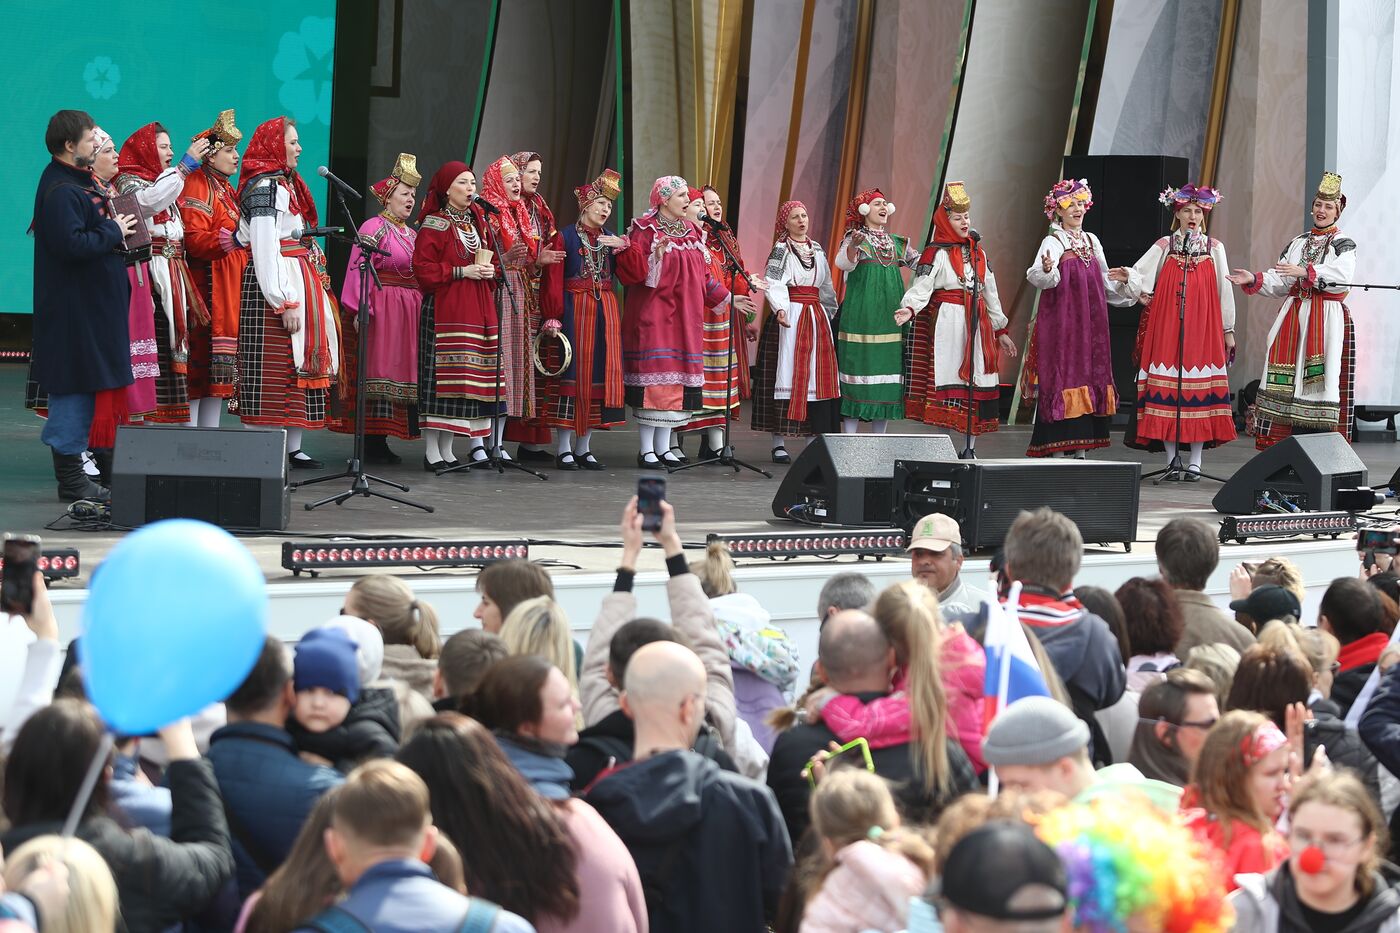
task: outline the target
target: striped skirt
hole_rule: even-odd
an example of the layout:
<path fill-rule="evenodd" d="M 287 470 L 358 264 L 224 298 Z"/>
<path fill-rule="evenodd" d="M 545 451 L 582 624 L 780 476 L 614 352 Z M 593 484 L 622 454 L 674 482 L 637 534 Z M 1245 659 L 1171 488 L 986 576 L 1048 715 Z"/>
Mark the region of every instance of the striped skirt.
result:
<path fill-rule="evenodd" d="M 484 436 L 490 433 L 492 416 L 505 414 L 505 397 L 502 391 L 500 403 L 453 395 L 443 395 L 438 392 L 439 356 L 446 348 L 440 346 L 435 327 L 434 298 L 430 296 L 424 300 L 419 325 L 418 373 L 419 377 L 418 406 L 419 427 L 425 430 L 441 430 L 472 436 Z M 479 326 L 464 325 L 461 351 L 464 357 L 471 355 L 479 361 L 488 360 L 491 366 L 476 366 L 467 375 L 490 386 L 496 379 L 496 362 L 500 346 L 497 334 L 488 333 Z M 475 354 L 468 353 L 475 346 Z"/>
<path fill-rule="evenodd" d="M 253 264 L 249 263 L 244 271 L 241 291 L 238 348 L 238 381 L 235 392 L 237 414 L 245 424 L 319 429 L 325 426 L 328 390 L 298 387 L 290 335 L 286 330 L 279 315 L 267 303 L 258 284 Z M 158 346 L 163 328 L 157 328 Z M 162 356 L 162 374 L 166 371 Z"/>

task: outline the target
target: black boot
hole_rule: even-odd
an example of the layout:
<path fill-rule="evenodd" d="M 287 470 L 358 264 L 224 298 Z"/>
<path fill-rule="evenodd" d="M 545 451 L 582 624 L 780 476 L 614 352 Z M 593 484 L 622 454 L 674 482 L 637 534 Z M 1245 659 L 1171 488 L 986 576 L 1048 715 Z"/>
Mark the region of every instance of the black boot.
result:
<path fill-rule="evenodd" d="M 364 448 L 365 454 L 365 462 L 373 464 L 396 465 L 402 462 L 401 457 L 391 451 L 387 444 L 387 438 L 383 435 L 366 435 Z"/>
<path fill-rule="evenodd" d="M 93 482 L 86 474 L 83 469 L 81 454 L 65 455 L 52 451 L 55 476 L 58 482 L 58 497 L 60 501 L 71 502 L 87 499 L 106 500 L 111 497 L 108 489 Z"/>
<path fill-rule="evenodd" d="M 101 448 L 92 451 L 93 460 L 99 471 L 98 483 L 110 489 L 112 482 L 112 473 L 114 454 L 114 448 Z"/>

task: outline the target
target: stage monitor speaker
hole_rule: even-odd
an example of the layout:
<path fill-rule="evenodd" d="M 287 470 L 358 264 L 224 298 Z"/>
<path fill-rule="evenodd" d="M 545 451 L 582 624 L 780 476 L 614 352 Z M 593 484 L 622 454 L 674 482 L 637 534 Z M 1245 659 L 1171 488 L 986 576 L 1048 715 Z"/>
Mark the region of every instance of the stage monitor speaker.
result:
<path fill-rule="evenodd" d="M 948 435 L 858 434 L 825 434 L 816 436 L 795 459 L 781 483 L 772 503 L 774 516 L 822 524 L 889 527 L 893 503 L 891 482 L 896 459 L 925 460 L 956 459 L 956 452 Z"/>
<path fill-rule="evenodd" d="M 1084 228 L 1100 237 L 1109 267 L 1132 266 L 1170 226 L 1171 217 L 1157 200 L 1164 187 L 1180 187 L 1188 181 L 1189 162 L 1186 158 L 1163 156 L 1072 156 L 1065 159 L 1065 177 L 1086 179 L 1094 195 L 1094 207 L 1085 215 Z M 1109 332 L 1115 385 L 1123 408 L 1129 408 L 1136 398 L 1136 372 L 1133 366 L 1133 356 L 1140 317 L 1146 311 L 1140 304 L 1132 307 L 1112 307 L 1109 313 Z"/>
<path fill-rule="evenodd" d="M 893 524 L 910 530 L 920 517 L 934 513 L 947 514 L 959 522 L 965 545 L 971 550 L 1001 546 L 1012 523 L 1022 511 L 1047 506 L 1069 517 L 1079 528 L 1085 544 L 1122 543 L 1128 551 L 1136 537 L 1141 465 L 1134 462 L 1030 459 L 918 462 L 901 459 L 895 463 L 893 476 L 894 496 Z"/>
<path fill-rule="evenodd" d="M 1291 436 L 1256 455 L 1236 471 L 1215 496 L 1212 505 L 1222 514 L 1247 515 L 1257 513 L 1260 495 L 1268 490 L 1272 498 L 1282 499 L 1305 511 L 1334 511 L 1337 490 L 1368 485 L 1368 469 L 1342 434 L 1333 432 Z"/>
<path fill-rule="evenodd" d="M 193 518 L 231 529 L 285 530 L 289 521 L 290 499 L 286 475 L 285 430 L 220 429 L 166 426 L 125 426 L 118 428 L 114 455 L 112 492 L 113 504 L 112 519 L 115 524 L 132 527 L 167 518 Z"/>

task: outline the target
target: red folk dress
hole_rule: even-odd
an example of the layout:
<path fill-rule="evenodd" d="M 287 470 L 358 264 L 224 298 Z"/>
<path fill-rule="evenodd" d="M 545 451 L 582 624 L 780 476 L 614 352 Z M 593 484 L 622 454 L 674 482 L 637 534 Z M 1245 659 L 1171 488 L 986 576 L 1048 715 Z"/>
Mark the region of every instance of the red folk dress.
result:
<path fill-rule="evenodd" d="M 237 196 L 227 177 L 205 165 L 186 179 L 180 203 L 185 227 L 185 240 L 190 272 L 210 314 L 210 323 L 190 325 L 189 393 L 191 398 L 230 398 L 235 393 L 239 307 L 242 277 L 250 256 L 247 244 L 238 244 L 235 238 L 241 215 Z"/>

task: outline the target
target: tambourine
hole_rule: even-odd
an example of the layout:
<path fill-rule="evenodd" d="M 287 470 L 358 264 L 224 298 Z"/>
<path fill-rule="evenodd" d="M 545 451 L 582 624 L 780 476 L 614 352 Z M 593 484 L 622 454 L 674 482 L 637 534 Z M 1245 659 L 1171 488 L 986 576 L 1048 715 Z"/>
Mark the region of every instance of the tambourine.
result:
<path fill-rule="evenodd" d="M 563 353 L 562 362 L 558 370 L 552 372 L 548 370 L 542 361 L 541 354 L 541 345 L 543 340 L 550 332 L 542 327 L 532 342 L 532 356 L 534 368 L 541 374 L 551 378 L 560 376 L 571 365 L 573 353 L 572 346 L 569 340 L 561 330 L 553 332 L 560 342 Z"/>

